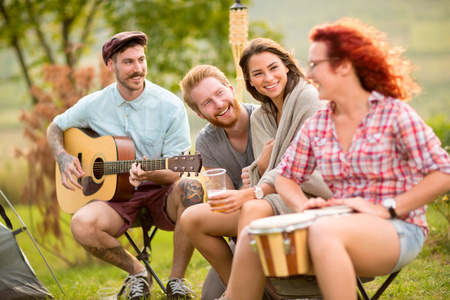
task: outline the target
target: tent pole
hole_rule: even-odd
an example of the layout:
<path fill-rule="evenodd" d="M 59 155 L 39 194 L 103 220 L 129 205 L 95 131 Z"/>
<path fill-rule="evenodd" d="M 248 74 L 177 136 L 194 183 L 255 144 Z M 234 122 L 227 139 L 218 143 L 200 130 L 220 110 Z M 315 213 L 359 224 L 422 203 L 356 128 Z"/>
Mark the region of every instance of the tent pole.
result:
<path fill-rule="evenodd" d="M 0 192 L 5 200 L 11 208 L 24 228 L 28 234 L 46 264 L 52 275 L 59 287 L 63 295 L 66 296 L 60 284 L 55 275 L 44 256 L 33 237 L 32 236 L 28 230 L 26 225 L 24 223 L 21 218 L 16 211 L 13 206 L 4 194 L 2 190 L 0 188 Z"/>

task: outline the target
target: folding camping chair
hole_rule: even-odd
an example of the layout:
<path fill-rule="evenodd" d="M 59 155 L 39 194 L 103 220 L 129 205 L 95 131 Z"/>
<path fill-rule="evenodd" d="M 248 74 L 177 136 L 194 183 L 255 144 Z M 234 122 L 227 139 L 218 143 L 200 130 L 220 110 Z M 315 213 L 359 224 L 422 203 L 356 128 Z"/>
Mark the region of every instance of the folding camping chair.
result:
<path fill-rule="evenodd" d="M 141 227 L 143 236 L 143 248 L 140 250 L 128 232 L 124 232 L 126 237 L 136 252 L 137 253 L 136 258 L 143 262 L 148 272 L 150 272 L 153 278 L 154 278 L 165 294 L 167 294 L 166 289 L 164 285 L 156 273 L 153 269 L 150 264 L 151 258 L 152 256 L 151 243 L 158 229 L 154 224 L 149 211 L 146 207 L 142 207 L 137 216 L 131 226 L 133 228 Z"/>
<path fill-rule="evenodd" d="M 358 295 L 358 298 L 361 299 L 360 296 L 361 296 L 363 300 L 374 300 L 378 299 L 399 273 L 401 270 L 398 271 L 390 274 L 387 278 L 372 297 L 369 297 L 363 286 L 363 282 L 360 277 L 357 277 L 357 286 L 360 293 L 360 295 Z"/>
<path fill-rule="evenodd" d="M 315 278 L 315 276 L 297 275 L 297 276 L 275 278 L 277 277 L 268 277 L 268 284 L 266 289 L 269 293 L 271 300 L 282 300 L 307 299 L 314 300 L 323 299 Z M 372 297 L 369 297 L 363 285 L 365 283 L 375 280 L 375 277 L 357 277 L 357 287 L 359 291 L 358 298 L 365 300 L 377 300 L 395 278 L 400 271 L 397 272 L 390 274 Z"/>

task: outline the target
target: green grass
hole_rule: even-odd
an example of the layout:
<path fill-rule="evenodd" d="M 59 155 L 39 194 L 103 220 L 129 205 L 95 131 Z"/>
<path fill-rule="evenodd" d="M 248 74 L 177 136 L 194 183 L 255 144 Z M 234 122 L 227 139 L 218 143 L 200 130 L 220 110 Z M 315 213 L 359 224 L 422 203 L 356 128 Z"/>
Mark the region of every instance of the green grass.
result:
<path fill-rule="evenodd" d="M 71 215 L 63 214 L 64 249 L 60 248 L 65 259 L 60 258 L 52 248 L 56 238 L 46 238 L 44 244 L 36 228 L 31 225 L 41 218 L 25 206 L 16 205 L 15 209 L 29 230 L 34 239 L 38 241 L 39 247 L 63 289 L 65 297 L 62 293 L 57 283 L 27 233 L 23 232 L 17 236 L 17 240 L 22 250 L 25 254 L 38 277 L 56 299 L 96 299 L 96 291 L 103 287 L 115 287 L 120 288 L 126 276 L 126 272 L 105 263 L 87 254 L 72 238 L 68 224 Z M 173 233 L 159 230 L 152 243 L 153 255 L 151 264 L 160 278 L 165 284 L 169 275 L 171 266 L 173 245 L 172 241 Z M 209 265 L 196 250 L 186 275 L 197 295 L 201 295 L 202 283 L 209 269 Z M 15 229 L 21 227 L 20 222 L 12 211 L 2 202 L 12 222 Z M 152 299 L 164 299 L 162 291 L 155 281 Z M 131 234 L 136 243 L 142 241 L 142 234 L 140 228 L 134 228 Z M 136 254 L 124 236 L 120 240 L 132 254 Z M 64 260 L 69 259 L 72 263 L 68 263 Z M 142 242 L 137 244 L 142 247 Z"/>
<path fill-rule="evenodd" d="M 62 251 L 66 257 L 76 264 L 70 265 L 47 250 L 55 239 L 46 239 L 45 246 L 39 246 L 55 274 L 64 291 L 64 296 L 26 232 L 17 235 L 18 242 L 41 281 L 56 299 L 96 299 L 96 291 L 101 288 L 110 286 L 119 288 L 127 274 L 123 271 L 100 261 L 87 254 L 72 238 L 68 226 L 70 216 L 64 213 L 63 217 L 66 248 Z M 449 280 L 450 276 L 449 259 L 450 246 L 446 236 L 448 226 L 442 216 L 434 210 L 429 208 L 427 215 L 431 231 L 423 251 L 411 264 L 404 268 L 385 292 L 382 299 L 450 299 L 450 287 Z M 152 244 L 153 250 L 152 267 L 165 283 L 170 272 L 172 252 L 172 232 L 158 231 Z M 192 285 L 194 290 L 200 298 L 203 281 L 210 266 L 196 250 L 186 276 Z M 24 206 L 15 206 L 21 218 L 30 229 L 31 234 L 36 240 L 40 240 L 39 236 L 32 224 L 39 219 L 35 212 Z M 369 294 L 373 294 L 384 278 L 379 276 L 375 281 L 365 284 Z M 155 281 L 152 299 L 166 299 Z M 16 228 L 21 227 L 19 222 L 12 211 L 6 207 L 7 213 Z M 141 234 L 140 229 L 133 229 L 132 235 L 136 241 L 140 241 Z M 125 245 L 129 245 L 123 236 L 120 241 Z M 132 248 L 127 246 L 131 253 L 135 253 Z"/>

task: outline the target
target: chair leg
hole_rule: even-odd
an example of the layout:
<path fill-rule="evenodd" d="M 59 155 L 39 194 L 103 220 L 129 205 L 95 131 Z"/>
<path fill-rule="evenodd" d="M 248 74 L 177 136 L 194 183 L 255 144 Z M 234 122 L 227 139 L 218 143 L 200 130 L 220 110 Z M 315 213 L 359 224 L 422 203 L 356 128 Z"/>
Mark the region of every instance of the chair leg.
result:
<path fill-rule="evenodd" d="M 357 279 L 357 286 L 363 300 L 370 300 L 370 299 L 367 293 L 364 288 L 360 278 L 358 276 Z M 362 299 L 359 296 L 358 294 L 358 299 Z"/>
<path fill-rule="evenodd" d="M 390 275 L 383 284 L 378 290 L 372 298 L 372 300 L 377 300 L 385 290 L 395 278 L 398 274 L 401 271 L 398 271 L 391 274 Z"/>
<path fill-rule="evenodd" d="M 165 294 L 167 294 L 166 288 L 160 279 L 151 266 L 149 262 L 149 253 L 147 252 L 147 248 L 150 248 L 150 242 L 157 230 L 156 226 L 151 233 L 149 237 L 146 232 L 142 233 L 144 234 L 144 242 L 145 244 L 143 250 L 141 251 L 132 239 L 128 232 L 125 232 L 125 235 L 136 252 L 137 254 L 136 258 L 142 261 L 144 264 L 146 268 L 151 274 Z"/>
<path fill-rule="evenodd" d="M 365 290 L 361 281 L 359 277 L 357 277 L 357 285 L 363 300 L 377 300 L 391 283 L 396 277 L 399 273 L 401 271 L 397 271 L 389 275 L 389 276 L 384 282 L 381 286 L 376 292 L 372 298 L 369 297 Z"/>

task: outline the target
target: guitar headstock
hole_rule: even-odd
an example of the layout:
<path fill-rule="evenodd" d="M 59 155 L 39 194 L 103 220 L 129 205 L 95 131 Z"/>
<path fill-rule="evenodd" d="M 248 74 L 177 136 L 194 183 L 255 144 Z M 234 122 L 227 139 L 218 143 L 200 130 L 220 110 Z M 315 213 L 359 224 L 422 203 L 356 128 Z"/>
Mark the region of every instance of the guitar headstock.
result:
<path fill-rule="evenodd" d="M 202 160 L 200 154 L 196 154 L 194 155 L 185 155 L 175 156 L 168 159 L 168 166 L 167 168 L 175 172 L 184 173 L 188 173 L 188 177 L 189 176 L 191 172 L 196 172 L 195 173 L 197 177 L 202 167 Z"/>

